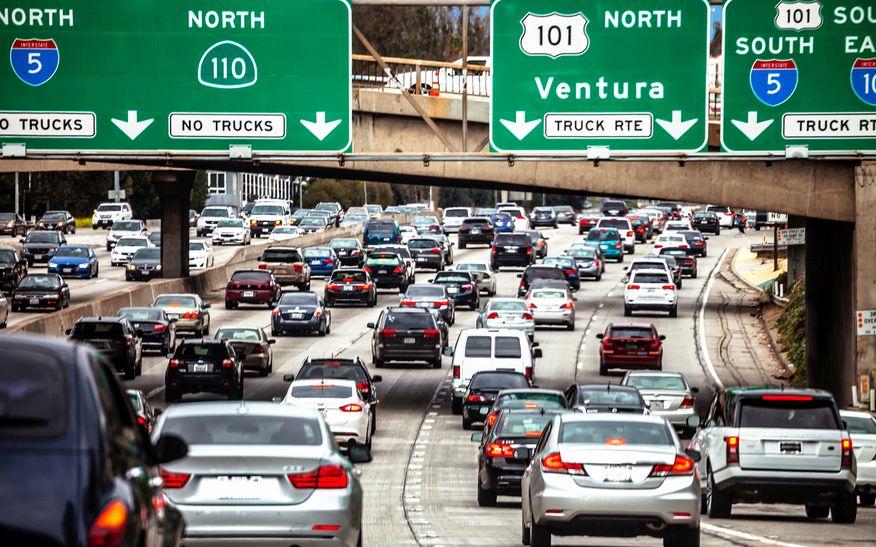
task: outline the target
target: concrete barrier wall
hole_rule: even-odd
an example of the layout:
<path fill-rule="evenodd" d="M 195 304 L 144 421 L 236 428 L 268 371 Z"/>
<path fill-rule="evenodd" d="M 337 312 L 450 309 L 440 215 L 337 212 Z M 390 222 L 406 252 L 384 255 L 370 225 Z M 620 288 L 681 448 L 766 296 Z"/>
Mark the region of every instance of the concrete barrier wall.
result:
<path fill-rule="evenodd" d="M 5 332 L 14 333 L 27 333 L 35 335 L 64 336 L 66 330 L 71 328 L 80 317 L 97 316 L 114 316 L 120 308 L 134 306 L 149 306 L 159 294 L 196 293 L 204 296 L 211 292 L 224 288 L 229 278 L 235 271 L 252 267 L 251 263 L 260 257 L 264 249 L 271 245 L 242 246 L 224 263 L 196 273 L 187 278 L 167 279 L 156 279 L 146 283 L 131 283 L 130 287 L 98 298 L 94 301 L 82 303 L 60 311 L 36 315 L 30 319 L 9 327 Z M 346 228 L 332 229 L 319 233 L 305 235 L 298 239 L 276 244 L 302 247 L 325 245 L 333 238 L 357 236 L 362 230 L 361 226 Z"/>

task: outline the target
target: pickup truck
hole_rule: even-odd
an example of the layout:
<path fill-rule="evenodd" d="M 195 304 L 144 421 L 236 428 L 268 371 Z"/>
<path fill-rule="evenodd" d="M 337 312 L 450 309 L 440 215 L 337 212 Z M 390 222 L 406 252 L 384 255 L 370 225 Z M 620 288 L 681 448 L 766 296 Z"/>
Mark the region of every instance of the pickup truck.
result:
<path fill-rule="evenodd" d="M 857 499 L 855 495 L 857 467 L 850 436 L 844 426 L 832 395 L 825 391 L 813 389 L 785 389 L 774 387 L 756 388 L 729 388 L 717 393 L 703 424 L 691 440 L 690 448 L 701 451 L 702 458 L 697 464 L 703 495 L 703 510 L 712 518 L 730 518 L 733 503 L 781 503 L 805 505 L 806 514 L 809 519 L 831 517 L 834 523 L 852 523 L 856 521 Z M 699 416 L 690 416 L 688 426 L 698 427 L 701 420 Z"/>
<path fill-rule="evenodd" d="M 273 246 L 264 250 L 260 259 L 258 269 L 270 271 L 280 285 L 294 285 L 301 291 L 310 291 L 311 269 L 304 259 L 299 248 L 293 247 Z"/>

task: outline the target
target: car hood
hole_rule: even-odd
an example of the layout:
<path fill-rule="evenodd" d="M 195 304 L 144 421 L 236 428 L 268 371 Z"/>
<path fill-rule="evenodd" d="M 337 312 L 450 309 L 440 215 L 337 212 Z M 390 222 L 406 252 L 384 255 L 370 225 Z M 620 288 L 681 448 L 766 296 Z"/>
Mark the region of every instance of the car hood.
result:
<path fill-rule="evenodd" d="M 129 262 L 129 265 L 140 266 L 152 266 L 159 265 L 162 261 L 159 259 L 139 259 L 137 260 L 133 260 Z"/>
<path fill-rule="evenodd" d="M 51 261 L 55 263 L 61 265 L 77 265 L 87 263 L 89 262 L 89 258 L 85 257 L 59 257 L 55 256 Z M 4 265 L 0 264 L 0 268 L 4 268 Z"/>

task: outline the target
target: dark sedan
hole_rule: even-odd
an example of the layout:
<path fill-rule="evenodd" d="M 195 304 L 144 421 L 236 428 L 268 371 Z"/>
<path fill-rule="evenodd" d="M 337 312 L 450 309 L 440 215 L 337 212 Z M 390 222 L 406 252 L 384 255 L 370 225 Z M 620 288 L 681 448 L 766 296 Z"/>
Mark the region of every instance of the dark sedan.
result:
<path fill-rule="evenodd" d="M 41 230 L 31 232 L 24 238 L 20 240 L 22 258 L 26 259 L 30 267 L 35 263 L 47 263 L 61 245 L 67 244 L 66 238 L 61 232 Z"/>
<path fill-rule="evenodd" d="M 411 284 L 401 298 L 400 306 L 405 307 L 420 307 L 436 311 L 444 321 L 449 325 L 453 325 L 455 321 L 455 302 L 449 295 L 446 288 L 440 285 L 426 284 Z"/>
<path fill-rule="evenodd" d="M 126 281 L 148 281 L 162 276 L 161 255 L 161 249 L 152 247 L 150 248 L 141 248 L 136 251 L 126 266 L 125 275 Z"/>
<path fill-rule="evenodd" d="M 553 207 L 556 214 L 557 222 L 565 224 L 575 225 L 576 221 L 576 214 L 572 206 L 568 205 L 558 205 Z"/>
<path fill-rule="evenodd" d="M 341 269 L 334 271 L 325 285 L 324 299 L 327 307 L 333 306 L 339 302 L 364 304 L 369 307 L 375 307 L 377 300 L 376 287 L 369 273 L 362 269 Z"/>
<path fill-rule="evenodd" d="M 0 290 L 10 292 L 17 286 L 20 281 L 27 273 L 28 265 L 26 260 L 20 257 L 17 251 L 11 248 L 0 248 Z"/>
<path fill-rule="evenodd" d="M 175 324 L 170 320 L 162 309 L 151 307 L 128 307 L 119 309 L 117 315 L 128 319 L 135 329 L 142 332 L 141 338 L 144 351 L 148 349 L 155 350 L 165 355 L 173 350 L 176 344 L 176 331 Z"/>
<path fill-rule="evenodd" d="M 325 307 L 321 298 L 313 292 L 283 292 L 277 305 L 272 312 L 271 327 L 272 336 L 284 335 L 290 333 L 301 333 L 316 332 L 322 337 L 331 332 L 331 311 Z"/>
<path fill-rule="evenodd" d="M 382 288 L 399 288 L 400 292 L 404 292 L 412 281 L 409 275 L 409 271 L 404 262 L 397 254 L 390 252 L 372 252 L 366 261 L 363 270 L 370 274 L 377 287 Z"/>
<path fill-rule="evenodd" d="M 361 268 L 365 261 L 366 257 L 364 249 L 360 241 L 354 238 L 335 238 L 328 244 L 336 252 L 340 266 L 352 266 L 357 268 Z"/>
<path fill-rule="evenodd" d="M 281 288 L 270 271 L 262 270 L 242 270 L 234 272 L 226 285 L 225 309 L 236 309 L 240 303 L 257 305 L 262 303 L 272 309 L 280 297 Z"/>
<path fill-rule="evenodd" d="M 479 309 L 480 305 L 478 283 L 476 277 L 471 273 L 464 271 L 447 271 L 438 273 L 429 283 L 445 286 L 448 296 L 453 299 L 455 305 L 462 306 L 468 306 L 473 310 Z"/>
<path fill-rule="evenodd" d="M 673 257 L 680 268 L 681 275 L 685 275 L 695 279 L 698 274 L 698 262 L 696 257 L 691 249 L 671 248 L 665 248 L 660 250 L 659 256 L 664 257 Z"/>
<path fill-rule="evenodd" d="M 54 230 L 62 232 L 65 234 L 70 233 L 76 234 L 75 218 L 67 211 L 47 211 L 36 224 L 36 229 L 41 230 Z"/>
<path fill-rule="evenodd" d="M 475 373 L 472 377 L 463 399 L 462 416 L 462 423 L 463 429 L 470 430 L 473 423 L 484 423 L 499 392 L 506 389 L 520 389 L 532 387 L 529 380 L 523 373 L 510 371 L 488 370 Z"/>
<path fill-rule="evenodd" d="M 716 235 L 720 235 L 721 230 L 718 216 L 715 212 L 709 211 L 697 211 L 693 216 L 691 221 L 692 227 L 702 232 L 710 232 Z"/>
<path fill-rule="evenodd" d="M 28 224 L 21 215 L 13 213 L 0 213 L 0 235 L 8 235 L 14 237 L 18 235 L 25 236 L 28 231 Z"/>
<path fill-rule="evenodd" d="M 701 257 L 707 257 L 707 250 L 708 246 L 707 241 L 708 238 L 703 236 L 702 233 L 696 230 L 691 231 L 686 230 L 678 232 L 685 237 L 688 243 L 691 254 Z"/>
<path fill-rule="evenodd" d="M 57 274 L 29 274 L 23 278 L 13 292 L 11 302 L 13 312 L 22 311 L 28 308 L 52 308 L 58 310 L 68 307 L 70 302 L 70 292 L 67 283 Z"/>

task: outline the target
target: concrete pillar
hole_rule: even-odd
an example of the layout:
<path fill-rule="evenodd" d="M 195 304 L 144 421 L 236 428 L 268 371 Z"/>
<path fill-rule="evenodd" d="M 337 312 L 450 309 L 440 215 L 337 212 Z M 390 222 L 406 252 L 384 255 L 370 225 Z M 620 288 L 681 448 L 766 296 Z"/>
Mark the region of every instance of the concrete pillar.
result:
<path fill-rule="evenodd" d="M 852 318 L 854 307 L 854 225 L 850 223 L 809 218 L 806 227 L 806 312 L 807 374 L 809 386 L 831 391 L 841 409 L 851 403 L 851 389 L 855 376 L 855 334 Z"/>
<path fill-rule="evenodd" d="M 161 210 L 161 252 L 163 277 L 168 278 L 188 277 L 189 273 L 189 222 L 190 196 L 195 176 L 195 171 L 157 171 L 152 173 L 152 182 L 160 198 Z"/>
<path fill-rule="evenodd" d="M 794 282 L 801 278 L 805 273 L 805 265 L 806 247 L 803 245 L 793 245 L 788 247 L 787 280 L 786 294 L 790 292 Z M 806 218 L 794 215 L 789 215 L 788 222 L 788 228 L 805 228 L 806 224 Z"/>
<path fill-rule="evenodd" d="M 856 171 L 855 198 L 856 202 L 855 239 L 855 310 L 876 310 L 876 215 L 872 212 L 876 211 L 876 162 L 864 162 Z M 876 376 L 876 336 L 856 336 L 856 353 L 857 375 L 870 375 L 871 387 Z"/>

